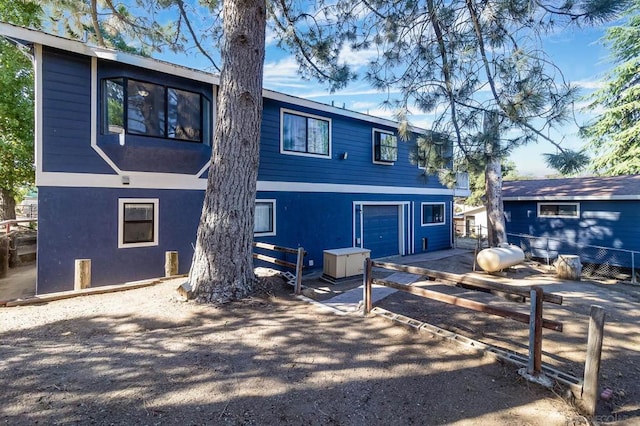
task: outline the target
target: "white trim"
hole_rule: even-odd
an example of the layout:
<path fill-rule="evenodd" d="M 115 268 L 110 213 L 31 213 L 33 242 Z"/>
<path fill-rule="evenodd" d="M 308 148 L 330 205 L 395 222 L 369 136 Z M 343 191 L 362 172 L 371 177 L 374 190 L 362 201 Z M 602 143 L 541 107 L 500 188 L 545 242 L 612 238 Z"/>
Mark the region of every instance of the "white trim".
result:
<path fill-rule="evenodd" d="M 398 153 L 397 140 L 397 136 L 394 132 L 377 128 L 372 128 L 372 138 L 371 136 L 372 144 L 372 160 L 373 164 L 384 165 L 389 166 L 393 166 L 396 162 L 377 161 L 375 158 L 375 136 L 376 132 L 394 136 L 396 136 L 396 157 Z"/>
<path fill-rule="evenodd" d="M 42 46 L 37 44 L 34 48 L 34 76 L 35 74 L 34 85 L 35 114 L 34 155 L 36 170 L 36 185 L 42 184 L 43 166 L 43 111 L 43 71 L 42 73 L 43 63 Z"/>
<path fill-rule="evenodd" d="M 349 110 L 294 96 L 271 90 L 263 89 L 263 97 L 270 99 L 316 110 L 345 117 L 352 118 L 379 125 L 388 126 L 397 129 L 399 124 L 398 122 L 354 111 Z M 416 133 L 423 133 L 427 130 L 413 126 L 409 126 L 409 131 Z"/>
<path fill-rule="evenodd" d="M 255 199 L 255 203 L 272 203 L 272 232 L 254 232 L 254 237 L 276 236 L 276 226 L 277 222 L 276 217 L 276 199 Z"/>
<path fill-rule="evenodd" d="M 420 207 L 421 227 L 436 226 L 442 226 L 447 224 L 447 210 L 445 202 L 421 202 Z M 443 221 L 435 223 L 424 223 L 424 208 L 423 210 L 424 205 L 443 205 Z"/>
<path fill-rule="evenodd" d="M 398 253 L 403 256 L 407 254 L 405 247 L 411 234 L 411 230 L 407 229 L 407 225 L 404 219 L 405 209 L 410 208 L 412 202 L 406 201 L 352 201 L 352 208 L 353 222 L 352 231 L 352 239 L 355 247 L 356 237 L 356 215 L 358 212 L 358 206 L 360 206 L 359 214 L 360 220 L 360 242 L 359 247 L 364 249 L 364 206 L 398 206 Z"/>
<path fill-rule="evenodd" d="M 36 44 L 52 47 L 70 52 L 101 59 L 118 62 L 187 78 L 213 84 L 219 84 L 219 77 L 213 74 L 159 60 L 110 49 L 90 46 L 80 41 L 70 39 L 5 23 L 0 23 L 0 34 L 20 40 L 24 40 Z"/>
<path fill-rule="evenodd" d="M 535 196 L 513 197 L 503 197 L 503 201 L 556 201 L 558 202 L 585 201 L 620 200 L 640 200 L 640 195 L 602 195 L 600 196 Z"/>
<path fill-rule="evenodd" d="M 38 186 L 69 187 L 112 188 L 166 189 L 201 190 L 206 190 L 207 180 L 193 175 L 165 173 L 133 172 L 123 172 L 123 175 L 111 174 L 113 175 L 82 173 L 43 172 Z M 128 178 L 129 184 L 123 183 L 124 178 Z"/>
<path fill-rule="evenodd" d="M 280 108 L 280 154 L 292 155 L 326 159 L 332 159 L 332 118 L 320 116 L 286 108 Z M 284 149 L 284 114 L 286 113 L 302 117 L 311 118 L 321 121 L 328 122 L 328 154 L 321 154 L 305 152 L 291 151 Z"/>
<path fill-rule="evenodd" d="M 442 188 L 406 187 L 385 186 L 346 184 L 315 183 L 299 182 L 267 181 L 257 181 L 257 191 L 292 192 L 310 192 L 333 193 L 360 193 L 375 194 L 418 195 L 453 195 L 453 190 Z"/>
<path fill-rule="evenodd" d="M 537 218 L 554 218 L 575 219 L 580 219 L 580 203 L 574 202 L 537 202 Z M 543 205 L 554 205 L 552 206 L 569 205 L 576 206 L 576 216 L 562 215 L 540 215 L 540 207 Z"/>
<path fill-rule="evenodd" d="M 91 59 L 91 123 L 90 127 L 91 131 L 90 142 L 91 146 L 104 161 L 118 174 L 122 174 L 122 170 L 113 161 L 97 144 L 98 132 L 99 134 L 98 125 L 99 121 L 98 112 L 98 103 L 100 100 L 98 90 L 102 91 L 102 87 L 98 88 L 97 65 L 97 58 L 93 57 Z M 122 133 L 121 137 L 126 137 L 126 135 Z"/>
<path fill-rule="evenodd" d="M 165 189 L 206 190 L 207 179 L 191 175 L 172 173 L 140 172 L 123 172 L 123 176 L 115 174 L 110 175 L 104 174 L 53 172 L 42 172 L 37 186 L 68 187 L 115 188 Z M 330 193 L 352 193 L 398 195 L 453 195 L 453 191 L 449 189 L 431 188 L 340 184 L 272 181 L 257 181 L 257 191 L 268 192 L 307 192 Z M 129 184 L 123 184 L 123 177 L 129 177 Z"/>
<path fill-rule="evenodd" d="M 158 233 L 159 227 L 159 199 L 155 198 L 118 198 L 118 248 L 135 248 L 157 246 L 159 245 L 159 237 Z M 130 243 L 124 243 L 124 207 L 125 203 L 154 204 L 154 241 L 150 242 Z"/>

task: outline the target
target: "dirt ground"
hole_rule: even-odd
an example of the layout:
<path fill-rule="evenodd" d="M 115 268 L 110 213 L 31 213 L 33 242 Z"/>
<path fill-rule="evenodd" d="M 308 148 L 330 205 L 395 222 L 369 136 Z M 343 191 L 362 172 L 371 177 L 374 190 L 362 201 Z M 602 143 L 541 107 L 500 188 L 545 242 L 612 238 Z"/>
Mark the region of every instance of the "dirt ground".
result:
<path fill-rule="evenodd" d="M 290 288 L 275 280 L 269 294 L 222 306 L 201 305 L 180 301 L 174 290 L 182 280 L 172 280 L 150 287 L 118 293 L 80 297 L 34 306 L 0 308 L 0 420 L 7 424 L 167 424 L 262 425 L 266 424 L 351 425 L 459 424 L 578 425 L 590 423 L 561 398 L 562 389 L 548 390 L 523 380 L 513 366 L 394 324 L 384 318 L 355 315 L 338 315 L 292 296 Z M 636 424 L 639 415 L 637 382 L 640 360 L 637 355 L 638 319 L 635 312 L 610 312 L 607 327 L 619 342 L 605 336 L 604 384 L 617 392 L 611 401 L 600 403 L 596 422 L 615 420 L 619 424 Z M 503 343 L 512 338 L 516 347 L 526 325 L 516 323 L 505 330 L 502 319 L 496 325 L 486 320 L 416 301 L 411 296 L 395 293 L 378 305 L 442 325 L 461 324 L 472 337 L 481 335 Z M 545 362 L 554 361 L 558 367 L 579 369 L 578 351 L 571 348 L 554 355 L 545 335 Z M 570 306 L 586 306 L 592 303 L 577 296 Z M 568 335 L 572 341 L 580 338 L 580 324 Z M 333 287 L 324 293 L 342 291 L 358 283 Z M 438 260 L 442 269 L 461 260 Z M 612 290 L 622 304 L 630 295 Z"/>

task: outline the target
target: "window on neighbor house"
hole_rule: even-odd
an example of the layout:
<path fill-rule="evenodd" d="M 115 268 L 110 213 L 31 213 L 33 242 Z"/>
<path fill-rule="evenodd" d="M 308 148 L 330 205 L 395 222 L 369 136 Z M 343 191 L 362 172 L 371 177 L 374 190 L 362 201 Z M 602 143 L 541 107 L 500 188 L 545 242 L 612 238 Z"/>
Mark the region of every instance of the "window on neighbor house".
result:
<path fill-rule="evenodd" d="M 205 97 L 197 93 L 127 78 L 103 79 L 103 134 L 125 133 L 193 142 L 202 142 L 209 143 L 210 135 L 210 120 L 211 110 L 210 101 Z"/>
<path fill-rule="evenodd" d="M 275 200 L 256 200 L 254 226 L 254 235 L 259 236 L 264 236 L 275 235 Z"/>
<path fill-rule="evenodd" d="M 397 161 L 397 153 L 398 149 L 397 142 L 397 137 L 392 133 L 373 129 L 373 135 L 374 157 L 374 162 L 386 164 L 390 164 Z"/>
<path fill-rule="evenodd" d="M 445 207 L 444 203 L 421 203 L 421 222 L 422 226 L 434 225 L 441 224 L 445 224 Z"/>
<path fill-rule="evenodd" d="M 283 110 L 281 116 L 281 152 L 288 153 L 328 157 L 330 156 L 330 119 L 308 115 L 300 113 L 295 113 Z"/>
<path fill-rule="evenodd" d="M 158 199 L 119 199 L 119 247 L 136 247 L 153 246 L 158 244 Z"/>
<path fill-rule="evenodd" d="M 538 217 L 545 217 L 568 218 L 578 218 L 580 215 L 579 203 L 538 203 Z"/>

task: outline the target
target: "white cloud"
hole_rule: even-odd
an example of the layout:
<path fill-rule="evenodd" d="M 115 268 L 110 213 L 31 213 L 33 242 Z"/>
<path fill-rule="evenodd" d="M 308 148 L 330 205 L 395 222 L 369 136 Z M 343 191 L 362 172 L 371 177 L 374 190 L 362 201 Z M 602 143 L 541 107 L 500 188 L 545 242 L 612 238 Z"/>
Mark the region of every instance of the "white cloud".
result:
<path fill-rule="evenodd" d="M 353 50 L 349 45 L 345 45 L 342 49 L 339 56 L 341 61 L 357 69 L 368 66 L 370 62 L 378 58 L 379 54 L 378 50 L 374 48 L 365 49 L 361 50 Z"/>
<path fill-rule="evenodd" d="M 309 86 L 308 82 L 305 82 L 298 73 L 298 65 L 294 58 L 290 56 L 279 60 L 265 63 L 263 79 L 265 88 L 281 91 L 292 94 L 292 89 L 297 90 L 302 89 Z"/>
<path fill-rule="evenodd" d="M 576 81 L 572 81 L 572 84 L 586 90 L 595 90 L 600 89 L 604 87 L 604 82 L 600 80 L 578 80 Z"/>

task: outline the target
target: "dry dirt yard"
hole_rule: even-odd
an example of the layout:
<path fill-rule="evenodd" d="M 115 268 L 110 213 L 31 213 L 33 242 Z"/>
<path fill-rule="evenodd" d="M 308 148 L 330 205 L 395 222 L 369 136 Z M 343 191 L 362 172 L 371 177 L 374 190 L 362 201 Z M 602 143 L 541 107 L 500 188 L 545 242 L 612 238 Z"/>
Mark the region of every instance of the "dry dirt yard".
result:
<path fill-rule="evenodd" d="M 289 288 L 274 278 L 267 293 L 221 307 L 180 301 L 175 292 L 181 278 L 138 290 L 75 298 L 31 306 L 0 308 L 0 421 L 9 424 L 199 425 L 203 424 L 240 425 L 290 424 L 295 425 L 401 425 L 446 424 L 469 425 L 583 425 L 616 420 L 617 424 L 637 424 L 639 413 L 632 403 L 637 396 L 639 358 L 627 350 L 628 342 L 617 345 L 605 336 L 605 350 L 618 348 L 604 360 L 604 383 L 617 391 L 612 401 L 599 403 L 597 418 L 585 419 L 560 397 L 562 389 L 548 390 L 522 380 L 513 365 L 500 363 L 481 354 L 405 328 L 379 317 L 364 318 L 359 314 L 340 315 L 293 297 Z M 487 320 L 412 299 L 410 295 L 395 294 L 382 301 L 379 305 L 479 337 L 511 344 L 522 353 L 520 340 L 524 325 L 517 323 L 505 329 L 504 322 Z M 545 361 L 563 368 L 581 368 L 574 348 L 553 356 L 545 334 Z M 637 318 L 618 311 L 613 315 L 617 337 L 639 337 Z M 444 271 L 467 266 L 457 257 L 436 262 Z M 579 340 L 579 330 L 572 330 L 572 340 Z M 627 319 L 635 321 L 625 329 Z"/>
<path fill-rule="evenodd" d="M 36 306 L 0 308 L 0 422 L 13 425 L 51 424 L 158 425 L 255 425 L 278 424 L 307 425 L 404 425 L 443 424 L 580 425 L 589 423 L 553 392 L 523 381 L 511 365 L 501 365 L 489 357 L 451 345 L 421 333 L 412 332 L 381 318 L 336 314 L 290 296 L 290 290 L 278 283 L 268 294 L 222 306 L 201 305 L 179 301 L 174 292 L 181 280 L 172 280 L 151 287 L 110 294 L 79 297 Z"/>

